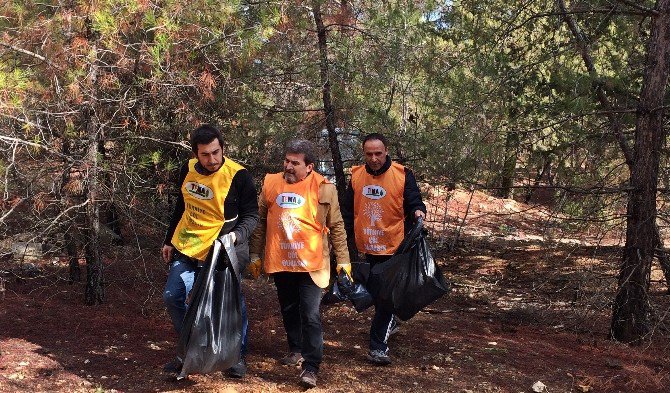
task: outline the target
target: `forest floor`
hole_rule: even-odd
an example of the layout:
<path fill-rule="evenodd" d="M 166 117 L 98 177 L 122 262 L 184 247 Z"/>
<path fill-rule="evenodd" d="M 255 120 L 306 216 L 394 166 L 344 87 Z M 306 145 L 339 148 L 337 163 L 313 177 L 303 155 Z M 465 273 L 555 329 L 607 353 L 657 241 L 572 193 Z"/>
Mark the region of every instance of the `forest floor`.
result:
<path fill-rule="evenodd" d="M 583 229 L 569 234 L 559 218 L 513 201 L 456 191 L 441 209 L 440 195 L 429 195 L 429 215 L 433 217 L 432 232 L 436 237 L 464 222 L 459 242 L 434 241 L 434 254 L 445 275 L 454 283 L 453 291 L 404 324 L 390 342 L 392 365 L 378 368 L 364 361 L 372 309 L 359 314 L 346 304 L 322 307 L 325 350 L 317 391 L 366 392 L 532 392 L 535 382 L 544 383 L 546 392 L 667 392 L 670 384 L 670 336 L 667 318 L 670 301 L 662 274 L 655 268 L 650 292 L 654 330 L 643 347 L 629 347 L 607 339 L 620 250 L 620 227 L 601 237 Z M 174 358 L 176 338 L 162 304 L 162 289 L 167 271 L 158 258 L 158 246 L 141 251 L 134 247 L 110 247 L 106 255 L 106 303 L 93 307 L 83 306 L 83 284 L 68 285 L 66 259 L 52 256 L 37 263 L 37 274 L 17 280 L 17 264 L 9 260 L 0 261 L 0 271 L 5 272 L 6 292 L 0 292 L 0 392 L 214 392 L 304 392 L 297 383 L 299 369 L 279 365 L 276 360 L 288 352 L 274 287 L 267 279 L 243 282 L 250 317 L 248 375 L 239 381 L 218 374 L 190 376 L 181 382 L 162 372 L 163 364 Z"/>

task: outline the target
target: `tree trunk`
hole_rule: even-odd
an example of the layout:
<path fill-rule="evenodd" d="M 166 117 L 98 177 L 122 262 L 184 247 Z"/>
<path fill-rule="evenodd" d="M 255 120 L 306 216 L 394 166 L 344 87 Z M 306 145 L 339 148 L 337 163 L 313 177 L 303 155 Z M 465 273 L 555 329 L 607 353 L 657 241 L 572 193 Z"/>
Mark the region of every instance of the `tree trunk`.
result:
<path fill-rule="evenodd" d="M 77 283 L 81 281 L 81 269 L 79 263 L 78 256 L 77 243 L 75 237 L 71 234 L 72 229 L 69 229 L 67 233 L 64 234 L 64 238 L 65 246 L 69 261 L 69 277 L 68 281 L 70 284 Z"/>
<path fill-rule="evenodd" d="M 85 256 L 87 268 L 87 279 L 85 293 L 85 302 L 89 305 L 101 304 L 104 300 L 103 271 L 103 265 L 100 253 L 100 220 L 99 169 L 100 165 L 99 160 L 100 126 L 98 119 L 98 115 L 95 111 L 95 103 L 91 102 L 85 106 L 84 115 L 88 139 L 86 161 L 88 169 L 87 184 L 88 197 L 90 202 L 87 206 L 87 240 L 85 248 Z M 92 59 L 91 69 L 89 74 L 91 87 L 95 92 L 97 74 L 97 52 Z M 94 45 L 92 51 L 96 50 Z"/>
<path fill-rule="evenodd" d="M 670 292 L 670 259 L 664 249 L 664 244 L 657 224 L 655 228 L 656 256 L 659 261 L 660 266 L 663 272 L 666 282 L 666 287 L 667 285 Z"/>
<path fill-rule="evenodd" d="M 499 194 L 500 197 L 505 198 L 512 198 L 512 193 L 514 180 L 516 169 L 517 155 L 519 144 L 519 136 L 518 132 L 509 132 L 506 134 L 505 149 L 505 158 L 501 175 L 501 188 Z"/>
<path fill-rule="evenodd" d="M 325 115 L 325 122 L 328 133 L 329 145 L 331 151 L 339 202 L 343 203 L 346 187 L 346 182 L 341 154 L 337 137 L 337 132 L 335 124 L 335 117 L 334 109 L 331 98 L 329 68 L 326 34 L 326 29 L 323 23 L 321 12 L 321 2 L 318 0 L 314 0 L 312 4 L 312 9 L 317 30 L 318 43 L 320 58 L 320 78 L 322 85 L 322 97 Z"/>
<path fill-rule="evenodd" d="M 76 211 L 73 220 L 74 224 L 65 229 L 63 236 L 65 249 L 69 260 L 69 277 L 68 282 L 71 284 L 81 281 L 81 270 L 78 258 L 77 233 L 76 216 Z M 67 157 L 71 154 L 70 149 L 70 140 L 66 133 L 64 133 L 62 146 L 63 160 L 66 165 L 62 175 L 61 196 L 61 207 L 64 211 L 70 206 L 76 204 L 72 201 L 75 197 L 73 187 L 69 187 L 71 181 L 77 181 L 72 178 L 73 167 L 67 164 Z"/>
<path fill-rule="evenodd" d="M 533 184 L 529 189 L 527 194 L 525 198 L 525 203 L 529 204 L 531 201 L 535 191 L 539 186 L 543 178 L 550 172 L 551 168 L 551 156 L 548 154 L 543 154 L 543 164 L 542 168 L 538 171 L 533 183 Z"/>
<path fill-rule="evenodd" d="M 657 244 L 656 229 L 656 201 L 660 155 L 660 151 L 664 138 L 664 111 L 663 106 L 670 67 L 670 0 L 658 0 L 656 8 L 658 12 L 652 17 L 652 21 L 642 88 L 638 105 L 635 135 L 634 156 L 630 177 L 630 188 L 627 211 L 627 224 L 626 241 L 619 278 L 618 289 L 613 307 L 613 314 L 610 334 L 613 339 L 636 345 L 641 344 L 649 331 L 649 309 L 648 294 L 651 266 Z"/>
<path fill-rule="evenodd" d="M 87 113 L 88 121 L 88 125 L 87 129 L 89 138 L 89 142 L 87 156 L 87 162 L 89 166 L 88 181 L 88 195 L 90 202 L 87 207 L 87 242 L 85 248 L 85 256 L 87 268 L 87 279 L 85 293 L 85 298 L 86 304 L 90 305 L 101 304 L 104 300 L 103 273 L 103 266 L 100 254 L 100 217 L 98 175 L 98 145 L 99 127 L 96 120 L 96 115 L 92 110 Z"/>
<path fill-rule="evenodd" d="M 621 118 L 615 112 L 605 92 L 605 85 L 597 71 L 589 49 L 589 44 L 586 38 L 577 25 L 571 13 L 567 8 L 564 0 L 556 0 L 557 5 L 576 42 L 577 47 L 588 71 L 595 94 L 600 105 L 608 118 L 609 126 L 616 138 L 629 169 L 633 166 L 634 154 L 629 145 L 623 129 Z"/>

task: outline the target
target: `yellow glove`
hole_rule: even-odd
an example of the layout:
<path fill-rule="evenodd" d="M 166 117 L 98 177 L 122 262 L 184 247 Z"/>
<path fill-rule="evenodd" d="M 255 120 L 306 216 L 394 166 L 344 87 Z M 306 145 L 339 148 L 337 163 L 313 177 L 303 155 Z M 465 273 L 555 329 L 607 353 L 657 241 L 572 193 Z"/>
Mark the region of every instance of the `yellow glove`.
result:
<path fill-rule="evenodd" d="M 341 264 L 338 263 L 336 266 L 336 271 L 338 276 L 343 269 L 346 272 L 347 276 L 351 277 L 351 263 Z"/>
<path fill-rule="evenodd" d="M 252 278 L 256 279 L 261 275 L 262 271 L 262 262 L 260 258 L 256 255 L 252 255 L 251 257 L 251 261 L 247 268 L 247 271 Z"/>

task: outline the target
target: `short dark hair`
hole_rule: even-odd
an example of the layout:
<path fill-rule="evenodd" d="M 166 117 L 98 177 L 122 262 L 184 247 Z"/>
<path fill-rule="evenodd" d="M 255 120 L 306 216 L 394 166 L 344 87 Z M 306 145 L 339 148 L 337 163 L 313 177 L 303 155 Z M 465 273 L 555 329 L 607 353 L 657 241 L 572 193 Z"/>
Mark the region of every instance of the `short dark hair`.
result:
<path fill-rule="evenodd" d="M 219 142 L 222 149 L 224 145 L 223 137 L 221 133 L 217 128 L 212 125 L 208 124 L 203 124 L 191 133 L 190 142 L 193 153 L 197 155 L 198 151 L 198 145 L 201 144 L 206 145 L 210 143 L 216 138 Z"/>
<path fill-rule="evenodd" d="M 388 147 L 388 141 L 386 137 L 383 134 L 379 133 L 371 133 L 367 135 L 366 135 L 362 143 L 363 147 L 367 141 L 374 140 L 378 140 L 382 142 L 385 148 Z"/>
<path fill-rule="evenodd" d="M 316 158 L 315 147 L 312 142 L 304 139 L 293 139 L 288 141 L 285 149 L 287 154 L 303 154 L 305 163 L 307 165 L 314 163 Z"/>

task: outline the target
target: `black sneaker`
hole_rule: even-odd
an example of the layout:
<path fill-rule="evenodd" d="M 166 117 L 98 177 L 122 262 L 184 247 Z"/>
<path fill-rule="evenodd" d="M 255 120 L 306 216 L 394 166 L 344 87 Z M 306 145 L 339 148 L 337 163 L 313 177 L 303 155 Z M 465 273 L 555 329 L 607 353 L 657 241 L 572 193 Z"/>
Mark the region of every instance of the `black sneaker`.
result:
<path fill-rule="evenodd" d="M 183 364 L 179 359 L 176 359 L 164 365 L 163 370 L 164 372 L 169 373 L 178 374 L 181 372 Z"/>
<path fill-rule="evenodd" d="M 228 377 L 235 378 L 242 378 L 246 375 L 247 367 L 246 362 L 244 358 L 242 358 L 237 364 L 233 366 L 226 370 L 226 374 Z"/>
<path fill-rule="evenodd" d="M 304 360 L 304 359 L 301 354 L 301 353 L 296 352 L 292 352 L 281 359 L 280 358 L 280 362 L 282 365 L 291 366 L 297 366 L 301 365 Z"/>
<path fill-rule="evenodd" d="M 317 375 L 315 372 L 308 370 L 303 370 L 301 374 L 300 375 L 300 384 L 305 387 L 308 388 L 313 388 L 317 386 Z"/>
<path fill-rule="evenodd" d="M 387 355 L 385 351 L 377 350 L 370 350 L 366 357 L 367 360 L 372 363 L 376 365 L 387 365 L 391 364 L 391 360 L 389 356 Z"/>

